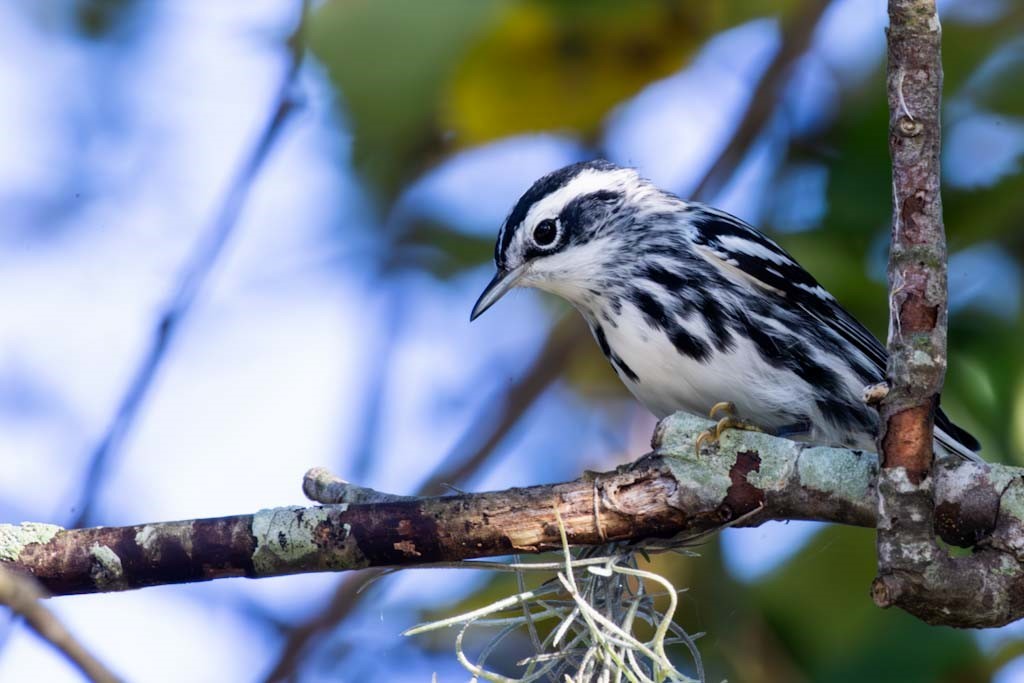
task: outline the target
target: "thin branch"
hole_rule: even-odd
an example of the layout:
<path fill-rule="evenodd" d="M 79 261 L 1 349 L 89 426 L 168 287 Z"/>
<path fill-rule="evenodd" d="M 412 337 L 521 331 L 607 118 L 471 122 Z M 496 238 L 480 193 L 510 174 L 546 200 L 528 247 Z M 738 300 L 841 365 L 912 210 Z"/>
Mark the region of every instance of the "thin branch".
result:
<path fill-rule="evenodd" d="M 279 139 L 289 117 L 296 107 L 295 84 L 305 51 L 303 35 L 308 0 L 303 0 L 296 28 L 288 40 L 288 62 L 267 121 L 245 160 L 239 168 L 224 197 L 216 217 L 194 247 L 170 300 L 161 315 L 149 348 L 136 369 L 111 422 L 89 457 L 85 480 L 76 508 L 78 512 L 71 526 L 82 526 L 90 522 L 96 497 L 105 475 L 115 460 L 124 439 L 132 427 L 171 346 L 237 225 L 239 216 L 253 184 L 275 143 Z"/>
<path fill-rule="evenodd" d="M 540 352 L 525 373 L 504 393 L 501 403 L 496 410 L 488 410 L 465 432 L 463 437 L 444 460 L 441 468 L 434 472 L 420 487 L 419 495 L 429 495 L 443 492 L 445 485 L 456 485 L 466 481 L 479 470 L 493 451 L 506 437 L 535 402 L 560 375 L 579 344 L 589 343 L 587 328 L 577 316 L 569 314 L 563 317 L 554 327 Z"/>
<path fill-rule="evenodd" d="M 344 576 L 338 583 L 332 596 L 322 610 L 307 620 L 290 628 L 280 656 L 264 681 L 283 681 L 293 679 L 309 644 L 322 634 L 335 628 L 349 617 L 358 607 L 363 599 L 373 592 L 377 580 L 388 571 L 383 568 L 375 568 Z"/>
<path fill-rule="evenodd" d="M 376 339 L 372 345 L 373 351 L 365 391 L 362 395 L 363 415 L 349 467 L 349 475 L 356 479 L 366 479 L 377 459 L 378 444 L 384 418 L 388 388 L 395 366 L 394 360 L 402 334 L 407 299 L 410 295 L 401 284 L 386 288 L 382 315 L 384 319 L 374 332 Z"/>
<path fill-rule="evenodd" d="M 752 94 L 748 106 L 729 141 L 690 194 L 693 198 L 712 199 L 729 180 L 775 109 L 779 98 L 792 73 L 792 66 L 807 50 L 815 29 L 828 5 L 828 0 L 808 0 L 802 10 L 796 14 L 793 21 L 785 28 L 779 50 L 767 67 L 763 77 Z"/>
<path fill-rule="evenodd" d="M 117 683 L 120 679 L 85 648 L 41 601 L 47 596 L 31 577 L 12 571 L 0 565 L 0 604 L 7 606 L 14 613 L 24 618 L 27 625 L 59 651 L 89 680 L 95 683 Z"/>

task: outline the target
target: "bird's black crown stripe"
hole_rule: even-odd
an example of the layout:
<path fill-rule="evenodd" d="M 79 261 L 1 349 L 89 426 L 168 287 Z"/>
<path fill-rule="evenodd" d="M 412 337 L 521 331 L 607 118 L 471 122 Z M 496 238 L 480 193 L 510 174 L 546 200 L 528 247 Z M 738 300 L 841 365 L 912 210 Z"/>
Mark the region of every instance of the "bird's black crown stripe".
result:
<path fill-rule="evenodd" d="M 555 171 L 537 180 L 515 205 L 505 221 L 501 234 L 501 239 L 495 244 L 495 262 L 500 268 L 503 264 L 502 256 L 512 241 L 516 229 L 523 221 L 529 212 L 532 206 L 553 192 L 564 186 L 580 173 L 585 170 L 613 170 L 617 168 L 614 164 L 603 160 L 590 160 L 576 163 Z"/>

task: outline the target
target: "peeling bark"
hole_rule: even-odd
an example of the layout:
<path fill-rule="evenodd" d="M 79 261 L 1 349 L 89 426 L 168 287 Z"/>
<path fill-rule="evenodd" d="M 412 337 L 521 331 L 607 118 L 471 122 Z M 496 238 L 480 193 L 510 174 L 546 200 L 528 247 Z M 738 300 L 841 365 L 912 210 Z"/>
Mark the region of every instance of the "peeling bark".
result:
<path fill-rule="evenodd" d="M 928 476 L 931 466 L 934 415 L 933 400 L 924 405 L 916 406 L 892 412 L 886 421 L 886 427 L 881 438 L 881 447 L 880 452 L 884 454 L 884 467 L 889 468 L 898 468 L 904 470 L 911 483 L 918 486 Z"/>

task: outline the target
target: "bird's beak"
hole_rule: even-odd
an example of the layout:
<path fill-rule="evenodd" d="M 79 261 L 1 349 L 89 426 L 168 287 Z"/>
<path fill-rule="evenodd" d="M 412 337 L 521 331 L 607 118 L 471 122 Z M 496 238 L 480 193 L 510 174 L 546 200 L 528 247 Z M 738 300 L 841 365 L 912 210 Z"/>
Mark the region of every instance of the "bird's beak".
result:
<path fill-rule="evenodd" d="M 525 264 L 511 270 L 499 269 L 493 278 L 488 284 L 476 302 L 472 310 L 470 320 L 474 320 L 481 315 L 517 284 L 527 268 Z"/>

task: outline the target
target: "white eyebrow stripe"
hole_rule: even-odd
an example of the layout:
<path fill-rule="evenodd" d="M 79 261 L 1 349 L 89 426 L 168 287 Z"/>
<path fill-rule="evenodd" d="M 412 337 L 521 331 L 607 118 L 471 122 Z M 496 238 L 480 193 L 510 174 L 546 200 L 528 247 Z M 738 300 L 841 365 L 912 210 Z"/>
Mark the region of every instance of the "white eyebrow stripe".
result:
<path fill-rule="evenodd" d="M 507 226 L 507 219 L 503 222 L 499 231 L 496 244 L 499 245 L 499 251 L 504 242 L 505 234 Z M 501 254 L 496 252 L 494 259 L 495 261 L 495 265 L 498 266 L 498 262 Z"/>
<path fill-rule="evenodd" d="M 569 182 L 541 199 L 531 207 L 523 221 L 524 225 L 531 225 L 544 218 L 556 218 L 565 205 L 577 197 L 604 190 L 620 191 L 626 188 L 630 181 L 634 181 L 637 174 L 632 168 L 617 168 L 612 170 L 592 169 L 585 169 L 572 178 Z"/>

